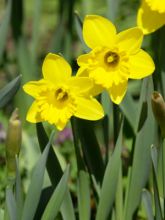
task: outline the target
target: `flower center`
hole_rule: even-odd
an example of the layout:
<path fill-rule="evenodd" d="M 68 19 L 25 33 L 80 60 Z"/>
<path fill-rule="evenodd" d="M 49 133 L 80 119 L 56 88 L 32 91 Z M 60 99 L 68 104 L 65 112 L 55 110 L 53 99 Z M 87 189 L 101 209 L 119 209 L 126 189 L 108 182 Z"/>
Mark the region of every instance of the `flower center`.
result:
<path fill-rule="evenodd" d="M 67 101 L 69 97 L 68 94 L 64 89 L 60 88 L 56 90 L 55 95 L 56 100 L 61 103 Z"/>
<path fill-rule="evenodd" d="M 115 67 L 119 62 L 120 57 L 119 56 L 117 53 L 109 51 L 109 52 L 106 53 L 104 57 L 104 62 L 109 66 Z"/>
<path fill-rule="evenodd" d="M 145 0 L 148 5 L 151 9 L 151 10 L 156 11 L 160 13 L 165 13 L 165 1 L 163 0 Z"/>

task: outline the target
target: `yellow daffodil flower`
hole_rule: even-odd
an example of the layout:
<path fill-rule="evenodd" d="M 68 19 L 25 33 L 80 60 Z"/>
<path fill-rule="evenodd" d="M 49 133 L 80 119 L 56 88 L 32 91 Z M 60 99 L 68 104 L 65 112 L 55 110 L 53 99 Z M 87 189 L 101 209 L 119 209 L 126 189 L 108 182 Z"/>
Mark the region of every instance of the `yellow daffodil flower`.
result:
<path fill-rule="evenodd" d="M 165 0 L 142 0 L 141 6 L 140 7 L 138 11 L 137 18 L 137 22 L 138 26 L 142 28 L 144 34 L 148 34 L 158 29 L 165 24 Z"/>
<path fill-rule="evenodd" d="M 104 115 L 102 107 L 99 102 L 90 95 L 89 91 L 92 86 L 92 82 L 89 78 L 85 77 L 71 77 L 71 68 L 67 62 L 59 55 L 49 53 L 46 57 L 43 63 L 42 69 L 43 73 L 43 79 L 36 81 L 31 81 L 27 83 L 23 86 L 24 91 L 30 95 L 35 98 L 35 100 L 29 110 L 27 114 L 27 121 L 34 123 L 39 122 L 46 121 L 52 124 L 56 125 L 59 130 L 63 129 L 71 116 L 75 116 L 79 118 L 90 120 L 97 120 L 103 117 Z"/>
<path fill-rule="evenodd" d="M 86 43 L 92 50 L 87 54 L 82 55 L 78 58 L 77 62 L 80 67 L 78 71 L 78 76 L 88 76 L 94 80 L 95 86 L 94 90 L 98 94 L 102 89 L 106 89 L 108 91 L 111 98 L 114 103 L 119 104 L 122 100 L 126 92 L 127 88 L 127 83 L 129 78 L 134 79 L 140 79 L 149 75 L 154 72 L 154 64 L 152 58 L 144 51 L 140 49 L 143 38 L 143 34 L 140 28 L 137 27 L 129 29 L 118 34 L 116 32 L 116 28 L 110 21 L 103 17 L 95 15 L 87 15 L 83 24 L 83 37 Z"/>

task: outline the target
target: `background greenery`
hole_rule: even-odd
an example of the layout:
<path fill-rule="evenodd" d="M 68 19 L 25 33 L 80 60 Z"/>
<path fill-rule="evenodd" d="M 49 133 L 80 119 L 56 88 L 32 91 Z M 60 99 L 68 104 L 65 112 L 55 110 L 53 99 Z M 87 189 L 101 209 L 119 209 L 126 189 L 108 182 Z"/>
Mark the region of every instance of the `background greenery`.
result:
<path fill-rule="evenodd" d="M 99 0 L 95 1 L 77 0 L 31 0 L 27 1 L 19 0 L 10 0 L 6 1 L 0 0 L 0 111 L 0 218 L 6 205 L 8 209 L 8 219 L 40 219 L 43 204 L 37 207 L 30 207 L 30 201 L 38 198 L 37 205 L 43 188 L 46 193 L 42 195 L 40 202 L 52 195 L 49 205 L 43 215 L 43 219 L 67 219 L 71 220 L 76 218 L 82 220 L 94 219 L 98 220 L 111 219 L 121 220 L 142 219 L 162 219 L 164 210 L 161 206 L 164 196 L 163 188 L 165 184 L 162 180 L 163 176 L 162 167 L 162 140 L 152 113 L 151 104 L 151 94 L 155 88 L 165 96 L 164 67 L 162 59 L 165 47 L 163 40 L 164 28 L 144 38 L 143 46 L 153 57 L 157 67 L 153 76 L 140 81 L 130 81 L 127 94 L 120 106 L 112 104 L 107 94 L 103 94 L 101 99 L 106 115 L 104 119 L 94 123 L 81 120 L 72 119 L 72 124 L 60 134 L 53 126 L 44 123 L 44 129 L 41 123 L 36 126 L 25 121 L 26 112 L 33 100 L 23 92 L 21 87 L 25 82 L 42 78 L 41 68 L 44 57 L 48 52 L 61 53 L 70 63 L 75 74 L 77 69 L 76 57 L 88 50 L 83 41 L 81 30 L 83 18 L 87 14 L 96 14 L 104 16 L 112 20 L 115 24 L 118 31 L 131 27 L 136 26 L 136 15 L 140 0 Z M 13 195 L 10 187 L 5 191 L 8 181 L 6 174 L 5 157 L 5 142 L 8 120 L 15 107 L 19 108 L 23 129 L 22 133 L 23 137 L 19 160 L 19 171 L 16 179 L 19 193 L 22 192 L 25 202 L 19 202 L 23 204 L 17 209 L 12 201 Z M 33 198 L 32 194 L 36 185 L 35 173 L 40 172 L 41 184 Z M 56 133 L 50 140 L 45 152 L 40 158 L 40 149 L 43 150 L 48 141 L 45 131 L 49 137 L 54 128 Z M 53 146 L 51 154 L 47 154 L 51 142 Z M 13 216 L 11 209 L 15 210 L 17 218 L 10 218 Z M 68 163 L 70 166 L 62 175 Z M 21 175 L 21 185 L 19 185 L 19 175 Z M 47 166 L 47 170 L 44 175 L 44 167 Z M 22 213 L 17 213 L 21 207 Z M 56 208 L 51 204 L 56 203 Z M 21 78 L 15 78 L 21 74 Z M 71 126 L 74 131 L 72 135 Z M 38 170 L 41 165 L 43 169 Z M 69 189 L 67 184 L 69 178 Z M 50 216 L 53 211 L 54 216 Z"/>

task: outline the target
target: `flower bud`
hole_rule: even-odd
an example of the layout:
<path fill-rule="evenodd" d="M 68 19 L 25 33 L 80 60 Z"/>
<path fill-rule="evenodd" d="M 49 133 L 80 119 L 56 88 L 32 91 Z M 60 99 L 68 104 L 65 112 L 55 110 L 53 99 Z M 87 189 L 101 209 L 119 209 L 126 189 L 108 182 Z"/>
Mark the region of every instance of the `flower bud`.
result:
<path fill-rule="evenodd" d="M 21 122 L 19 118 L 18 109 L 15 109 L 10 118 L 9 121 L 7 133 L 6 142 L 6 160 L 8 175 L 12 177 L 15 177 L 16 165 L 16 163 L 15 159 L 16 155 L 18 155 L 20 150 L 22 138 L 22 129 Z"/>
<path fill-rule="evenodd" d="M 155 91 L 155 93 L 154 91 L 151 97 L 152 109 L 156 120 L 160 127 L 162 137 L 165 138 L 165 103 L 163 98 L 160 93 L 159 93 Z"/>

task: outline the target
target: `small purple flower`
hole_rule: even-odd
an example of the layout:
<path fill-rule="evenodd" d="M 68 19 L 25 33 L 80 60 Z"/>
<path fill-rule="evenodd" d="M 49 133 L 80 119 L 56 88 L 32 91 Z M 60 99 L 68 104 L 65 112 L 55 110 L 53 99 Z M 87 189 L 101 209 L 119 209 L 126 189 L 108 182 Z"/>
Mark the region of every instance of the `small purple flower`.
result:
<path fill-rule="evenodd" d="M 71 128 L 65 128 L 65 129 L 58 133 L 57 137 L 55 141 L 55 144 L 59 144 L 59 145 L 64 143 L 65 141 L 69 141 L 73 139 L 72 132 Z"/>
<path fill-rule="evenodd" d="M 6 137 L 6 133 L 3 127 L 2 123 L 0 123 L 0 143 L 3 143 L 5 141 Z"/>

